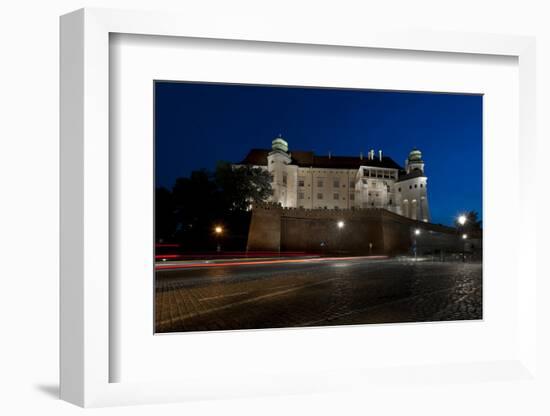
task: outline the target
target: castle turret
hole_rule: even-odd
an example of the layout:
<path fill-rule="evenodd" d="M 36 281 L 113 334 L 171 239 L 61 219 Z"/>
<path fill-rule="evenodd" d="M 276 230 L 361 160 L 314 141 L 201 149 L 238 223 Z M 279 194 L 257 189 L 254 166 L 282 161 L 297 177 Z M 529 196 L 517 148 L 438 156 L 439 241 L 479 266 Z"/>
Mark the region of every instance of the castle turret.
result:
<path fill-rule="evenodd" d="M 421 151 L 416 148 L 414 148 L 409 154 L 408 158 L 405 162 L 405 168 L 408 175 L 412 172 L 417 171 L 424 173 L 424 163 L 422 159 L 422 155 Z"/>
<path fill-rule="evenodd" d="M 400 213 L 405 216 L 413 219 L 428 222 L 430 219 L 430 215 L 427 197 L 427 178 L 424 171 L 424 162 L 422 158 L 422 152 L 415 148 L 410 153 L 405 162 L 405 166 L 406 174 L 399 179 L 396 185 L 400 196 Z"/>
<path fill-rule="evenodd" d="M 287 165 L 291 163 L 291 157 L 288 151 L 288 143 L 280 136 L 272 141 L 272 149 L 268 156 L 268 171 L 272 176 L 272 185 L 273 193 L 271 199 L 274 203 L 279 203 L 283 206 L 287 206 L 288 189 L 289 181 L 287 169 Z"/>

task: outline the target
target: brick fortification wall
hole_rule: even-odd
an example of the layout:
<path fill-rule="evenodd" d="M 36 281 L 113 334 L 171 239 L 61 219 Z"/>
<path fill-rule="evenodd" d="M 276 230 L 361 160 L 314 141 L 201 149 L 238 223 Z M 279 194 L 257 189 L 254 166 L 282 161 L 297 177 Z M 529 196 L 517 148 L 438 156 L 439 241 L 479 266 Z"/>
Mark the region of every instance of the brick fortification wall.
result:
<path fill-rule="evenodd" d="M 254 206 L 250 225 L 247 246 L 247 251 L 279 251 L 281 243 L 281 226 L 282 208 L 274 204 L 263 204 Z"/>
<path fill-rule="evenodd" d="M 247 246 L 248 251 L 277 251 L 338 252 L 354 254 L 387 254 L 392 255 L 410 252 L 413 240 L 412 231 L 416 228 L 421 228 L 424 247 L 433 246 L 458 251 L 460 243 L 453 228 L 412 220 L 383 209 L 368 209 L 340 210 L 285 208 L 275 204 L 266 203 L 254 205 Z M 340 229 L 337 225 L 339 221 L 344 221 L 344 227 Z"/>

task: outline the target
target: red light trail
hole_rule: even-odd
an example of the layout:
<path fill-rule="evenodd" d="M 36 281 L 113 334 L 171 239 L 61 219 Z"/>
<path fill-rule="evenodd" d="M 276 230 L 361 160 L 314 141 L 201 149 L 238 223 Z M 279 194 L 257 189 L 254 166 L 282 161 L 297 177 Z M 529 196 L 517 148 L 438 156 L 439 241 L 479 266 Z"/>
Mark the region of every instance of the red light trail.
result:
<path fill-rule="evenodd" d="M 336 261 L 358 260 L 367 259 L 385 259 L 389 257 L 385 256 L 360 256 L 358 257 L 332 257 L 318 258 L 296 259 L 261 260 L 243 261 L 212 263 L 197 263 L 156 265 L 157 270 L 181 269 L 196 268 L 217 267 L 239 266 L 254 265 L 280 264 L 299 263 L 310 263 L 315 262 Z"/>

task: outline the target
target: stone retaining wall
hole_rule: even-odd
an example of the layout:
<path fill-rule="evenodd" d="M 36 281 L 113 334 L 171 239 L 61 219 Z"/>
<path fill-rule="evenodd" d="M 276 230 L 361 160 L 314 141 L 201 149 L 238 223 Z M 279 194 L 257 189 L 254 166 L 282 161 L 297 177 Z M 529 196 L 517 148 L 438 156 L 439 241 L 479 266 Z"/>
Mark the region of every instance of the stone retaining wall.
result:
<path fill-rule="evenodd" d="M 388 211 L 384 209 L 356 209 L 352 210 L 284 208 L 277 204 L 266 203 L 254 205 L 253 209 L 247 247 L 248 251 L 303 251 L 317 253 L 382 254 L 392 255 L 410 253 L 414 240 L 414 230 L 418 228 L 422 232 L 416 239 L 418 248 L 434 250 L 441 248 L 447 251 L 461 251 L 462 243 L 454 228 L 413 220 Z M 337 227 L 339 220 L 344 222 L 344 228 Z"/>

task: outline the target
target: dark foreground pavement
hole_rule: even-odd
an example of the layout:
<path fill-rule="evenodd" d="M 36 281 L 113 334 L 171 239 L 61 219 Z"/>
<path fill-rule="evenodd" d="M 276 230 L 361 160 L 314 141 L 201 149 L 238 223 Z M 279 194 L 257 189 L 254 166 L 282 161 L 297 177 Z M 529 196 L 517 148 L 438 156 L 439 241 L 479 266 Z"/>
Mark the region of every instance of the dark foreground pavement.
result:
<path fill-rule="evenodd" d="M 284 263 L 161 270 L 157 271 L 156 286 L 156 332 L 170 332 L 333 325 L 482 319 L 482 267 L 480 263 L 465 263 L 414 262 L 407 260 L 376 260 L 363 258 L 342 260 L 312 260 L 305 263 Z"/>

